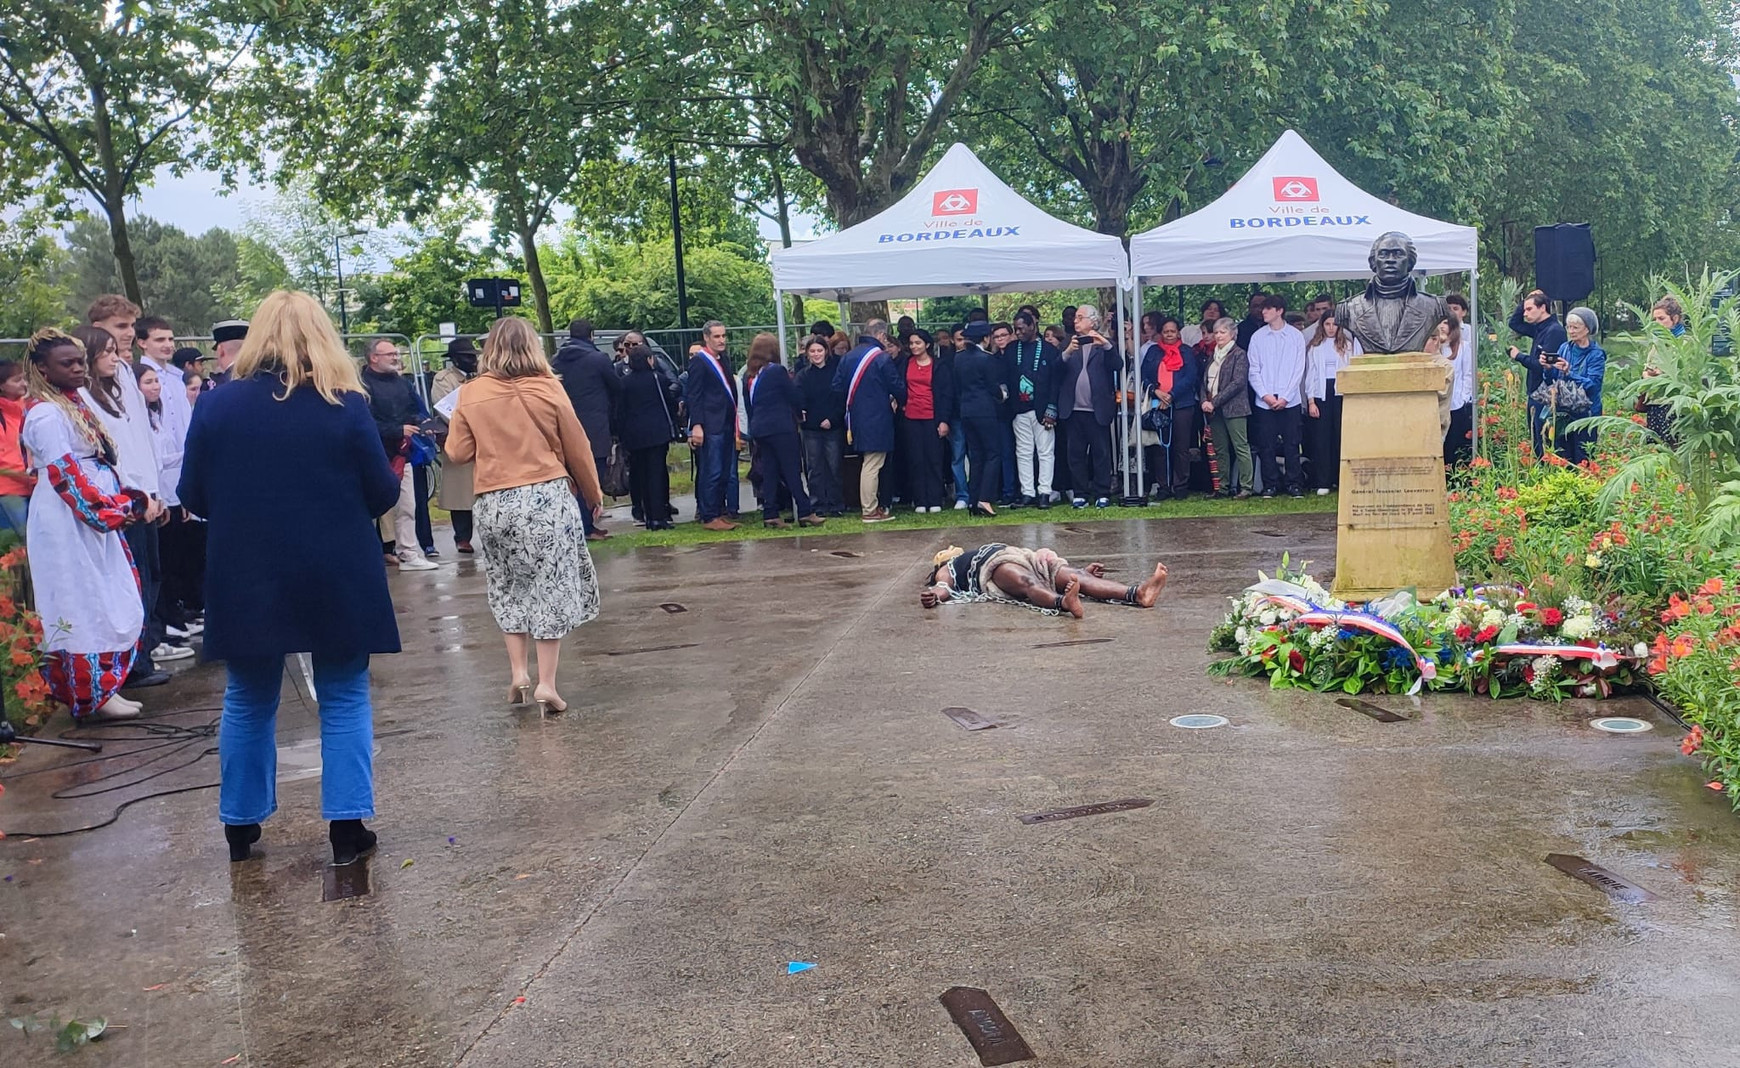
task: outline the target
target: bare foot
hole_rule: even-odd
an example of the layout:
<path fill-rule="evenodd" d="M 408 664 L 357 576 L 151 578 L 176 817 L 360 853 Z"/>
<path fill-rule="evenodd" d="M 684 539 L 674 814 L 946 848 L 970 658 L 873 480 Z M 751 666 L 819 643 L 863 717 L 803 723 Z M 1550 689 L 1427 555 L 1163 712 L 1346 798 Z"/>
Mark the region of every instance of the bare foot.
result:
<path fill-rule="evenodd" d="M 1103 563 L 1094 562 L 1087 565 L 1085 569 L 1086 573 L 1091 576 L 1097 578 L 1103 578 L 1107 572 L 1107 569 Z"/>
<path fill-rule="evenodd" d="M 1076 619 L 1084 618 L 1084 610 L 1080 592 L 1080 581 L 1071 579 L 1062 596 L 1062 607 Z"/>
<path fill-rule="evenodd" d="M 1138 585 L 1136 599 L 1137 603 L 1145 608 L 1151 608 L 1156 604 L 1167 581 L 1167 567 L 1162 563 L 1157 563 L 1153 575 Z"/>

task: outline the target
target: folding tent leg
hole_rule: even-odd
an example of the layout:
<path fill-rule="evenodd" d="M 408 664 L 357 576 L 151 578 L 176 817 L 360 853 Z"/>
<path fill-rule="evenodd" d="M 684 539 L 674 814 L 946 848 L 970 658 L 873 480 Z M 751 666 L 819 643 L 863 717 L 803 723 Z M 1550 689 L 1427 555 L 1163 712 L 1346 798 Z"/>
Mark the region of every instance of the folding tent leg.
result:
<path fill-rule="evenodd" d="M 784 293 L 775 287 L 774 294 L 776 313 L 776 324 L 782 365 L 789 368 L 791 364 L 787 349 L 787 330 L 785 308 L 783 303 Z"/>
<path fill-rule="evenodd" d="M 1475 331 L 1472 352 L 1475 363 L 1475 385 L 1473 398 L 1471 455 L 1480 456 L 1481 436 L 1481 425 L 1479 369 L 1479 359 L 1482 337 L 1482 331 L 1478 314 L 1478 267 L 1472 267 L 1470 271 L 1469 312 L 1469 327 Z"/>
<path fill-rule="evenodd" d="M 1141 353 L 1140 331 L 1142 324 L 1142 302 L 1141 285 L 1139 277 L 1134 283 L 1130 292 L 1131 322 L 1134 333 L 1136 351 L 1133 356 L 1133 375 L 1135 383 L 1135 427 L 1132 432 L 1135 437 L 1135 461 L 1136 483 L 1134 496 L 1142 498 L 1142 503 L 1146 503 L 1146 492 L 1147 478 L 1145 470 L 1145 450 L 1142 445 L 1140 420 L 1142 408 Z"/>

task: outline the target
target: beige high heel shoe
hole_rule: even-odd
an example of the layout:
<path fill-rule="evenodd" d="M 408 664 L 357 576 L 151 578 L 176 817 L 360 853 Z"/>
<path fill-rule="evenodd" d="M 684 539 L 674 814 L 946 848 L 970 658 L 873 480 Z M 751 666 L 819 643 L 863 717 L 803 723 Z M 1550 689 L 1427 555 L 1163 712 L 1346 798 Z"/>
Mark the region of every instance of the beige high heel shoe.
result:
<path fill-rule="evenodd" d="M 540 687 L 534 690 L 533 696 L 542 714 L 558 713 L 565 712 L 568 706 L 554 689 L 546 690 Z"/>
<path fill-rule="evenodd" d="M 530 678 L 514 681 L 510 686 L 508 699 L 510 704 L 515 706 L 524 705 L 528 699 L 528 695 L 532 688 L 532 683 Z"/>

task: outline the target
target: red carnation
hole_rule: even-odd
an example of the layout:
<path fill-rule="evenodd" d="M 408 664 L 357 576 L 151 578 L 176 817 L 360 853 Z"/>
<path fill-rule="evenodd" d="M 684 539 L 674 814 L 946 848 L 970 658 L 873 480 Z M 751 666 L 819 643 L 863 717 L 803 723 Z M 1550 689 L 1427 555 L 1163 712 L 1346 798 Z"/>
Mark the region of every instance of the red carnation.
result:
<path fill-rule="evenodd" d="M 1457 641 L 1466 642 L 1472 639 L 1473 635 L 1473 630 L 1469 625 L 1464 624 L 1457 627 L 1454 632 Z"/>
<path fill-rule="evenodd" d="M 1495 626 L 1489 626 L 1484 628 L 1476 634 L 1474 640 L 1478 643 L 1485 643 L 1494 639 L 1499 634 L 1499 628 Z"/>
<path fill-rule="evenodd" d="M 1564 618 L 1563 613 L 1558 609 L 1552 608 L 1548 608 L 1541 611 L 1541 620 L 1546 626 L 1553 627 L 1559 626 L 1563 622 Z"/>
<path fill-rule="evenodd" d="M 1295 672 L 1302 672 L 1305 665 L 1305 660 L 1301 652 L 1297 648 L 1289 651 L 1288 661 L 1290 668 Z"/>

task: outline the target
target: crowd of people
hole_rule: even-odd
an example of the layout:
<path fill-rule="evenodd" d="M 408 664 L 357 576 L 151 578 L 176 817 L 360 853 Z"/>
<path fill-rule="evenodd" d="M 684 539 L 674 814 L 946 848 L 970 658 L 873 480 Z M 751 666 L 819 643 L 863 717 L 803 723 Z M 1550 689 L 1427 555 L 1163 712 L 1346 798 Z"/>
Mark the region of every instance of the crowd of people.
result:
<path fill-rule="evenodd" d="M 100 297 L 76 330 L 41 329 L 28 342 L 24 365 L 0 365 L 0 436 L 12 460 L 0 513 L 26 540 L 48 692 L 80 722 L 133 719 L 144 706 L 122 691 L 168 681 L 153 661 L 191 657 L 196 639 L 206 660 L 223 661 L 228 677 L 219 732 L 219 816 L 233 861 L 247 860 L 276 804 L 276 717 L 286 655 L 306 654 L 320 719 L 323 771 L 320 801 L 337 865 L 372 853 L 377 839 L 362 822 L 374 815 L 369 657 L 401 648 L 382 559 L 404 571 L 428 570 L 426 470 L 444 445 L 460 548 L 476 537 L 483 552 L 491 611 L 504 635 L 513 701 L 563 712 L 556 676 L 562 636 L 598 614 L 599 594 L 584 531 L 602 506 L 593 447 L 533 328 L 520 318 L 498 320 L 479 352 L 469 341 L 454 342 L 430 412 L 390 342 L 369 344 L 360 369 L 319 304 L 306 294 L 280 291 L 266 298 L 252 320 L 216 324 L 212 373 L 199 350 L 176 350 L 172 325 L 117 296 Z"/>
<path fill-rule="evenodd" d="M 743 369 L 734 373 L 724 323 L 708 322 L 684 372 L 644 354 L 634 416 L 617 416 L 618 439 L 632 426 L 641 467 L 662 467 L 660 432 L 669 424 L 695 451 L 698 520 L 710 530 L 733 530 L 739 517 L 737 474 L 745 448 L 765 526 L 816 525 L 855 506 L 863 523 L 884 523 L 899 509 L 937 513 L 948 507 L 988 518 L 1007 508 L 1110 507 L 1133 476 L 1140 447 L 1144 497 L 1155 501 L 1209 494 L 1230 498 L 1331 493 L 1338 483 L 1342 404 L 1335 377 L 1362 349 L 1336 320 L 1334 300 L 1319 295 L 1294 315 L 1280 294 L 1252 294 L 1242 320 L 1229 318 L 1219 300 L 1204 301 L 1193 324 L 1157 311 L 1145 314 L 1137 330 L 1121 332 L 1087 304 L 1064 309 L 1062 324 L 1042 325 L 1037 307 L 1025 305 L 1006 323 L 979 311 L 935 333 L 904 317 L 894 325 L 872 319 L 855 338 L 824 321 L 813 323 L 784 368 L 776 335 L 763 333 L 751 340 Z M 1452 427 L 1445 437 L 1445 463 L 1465 462 L 1471 454 L 1475 384 L 1475 337 L 1467 300 L 1454 293 L 1427 349 L 1452 362 Z M 668 495 L 634 481 L 634 518 L 658 526 L 668 524 Z M 634 380 L 620 345 L 617 376 L 589 373 L 594 402 Z M 642 497 L 648 491 L 659 518 L 648 518 Z"/>

